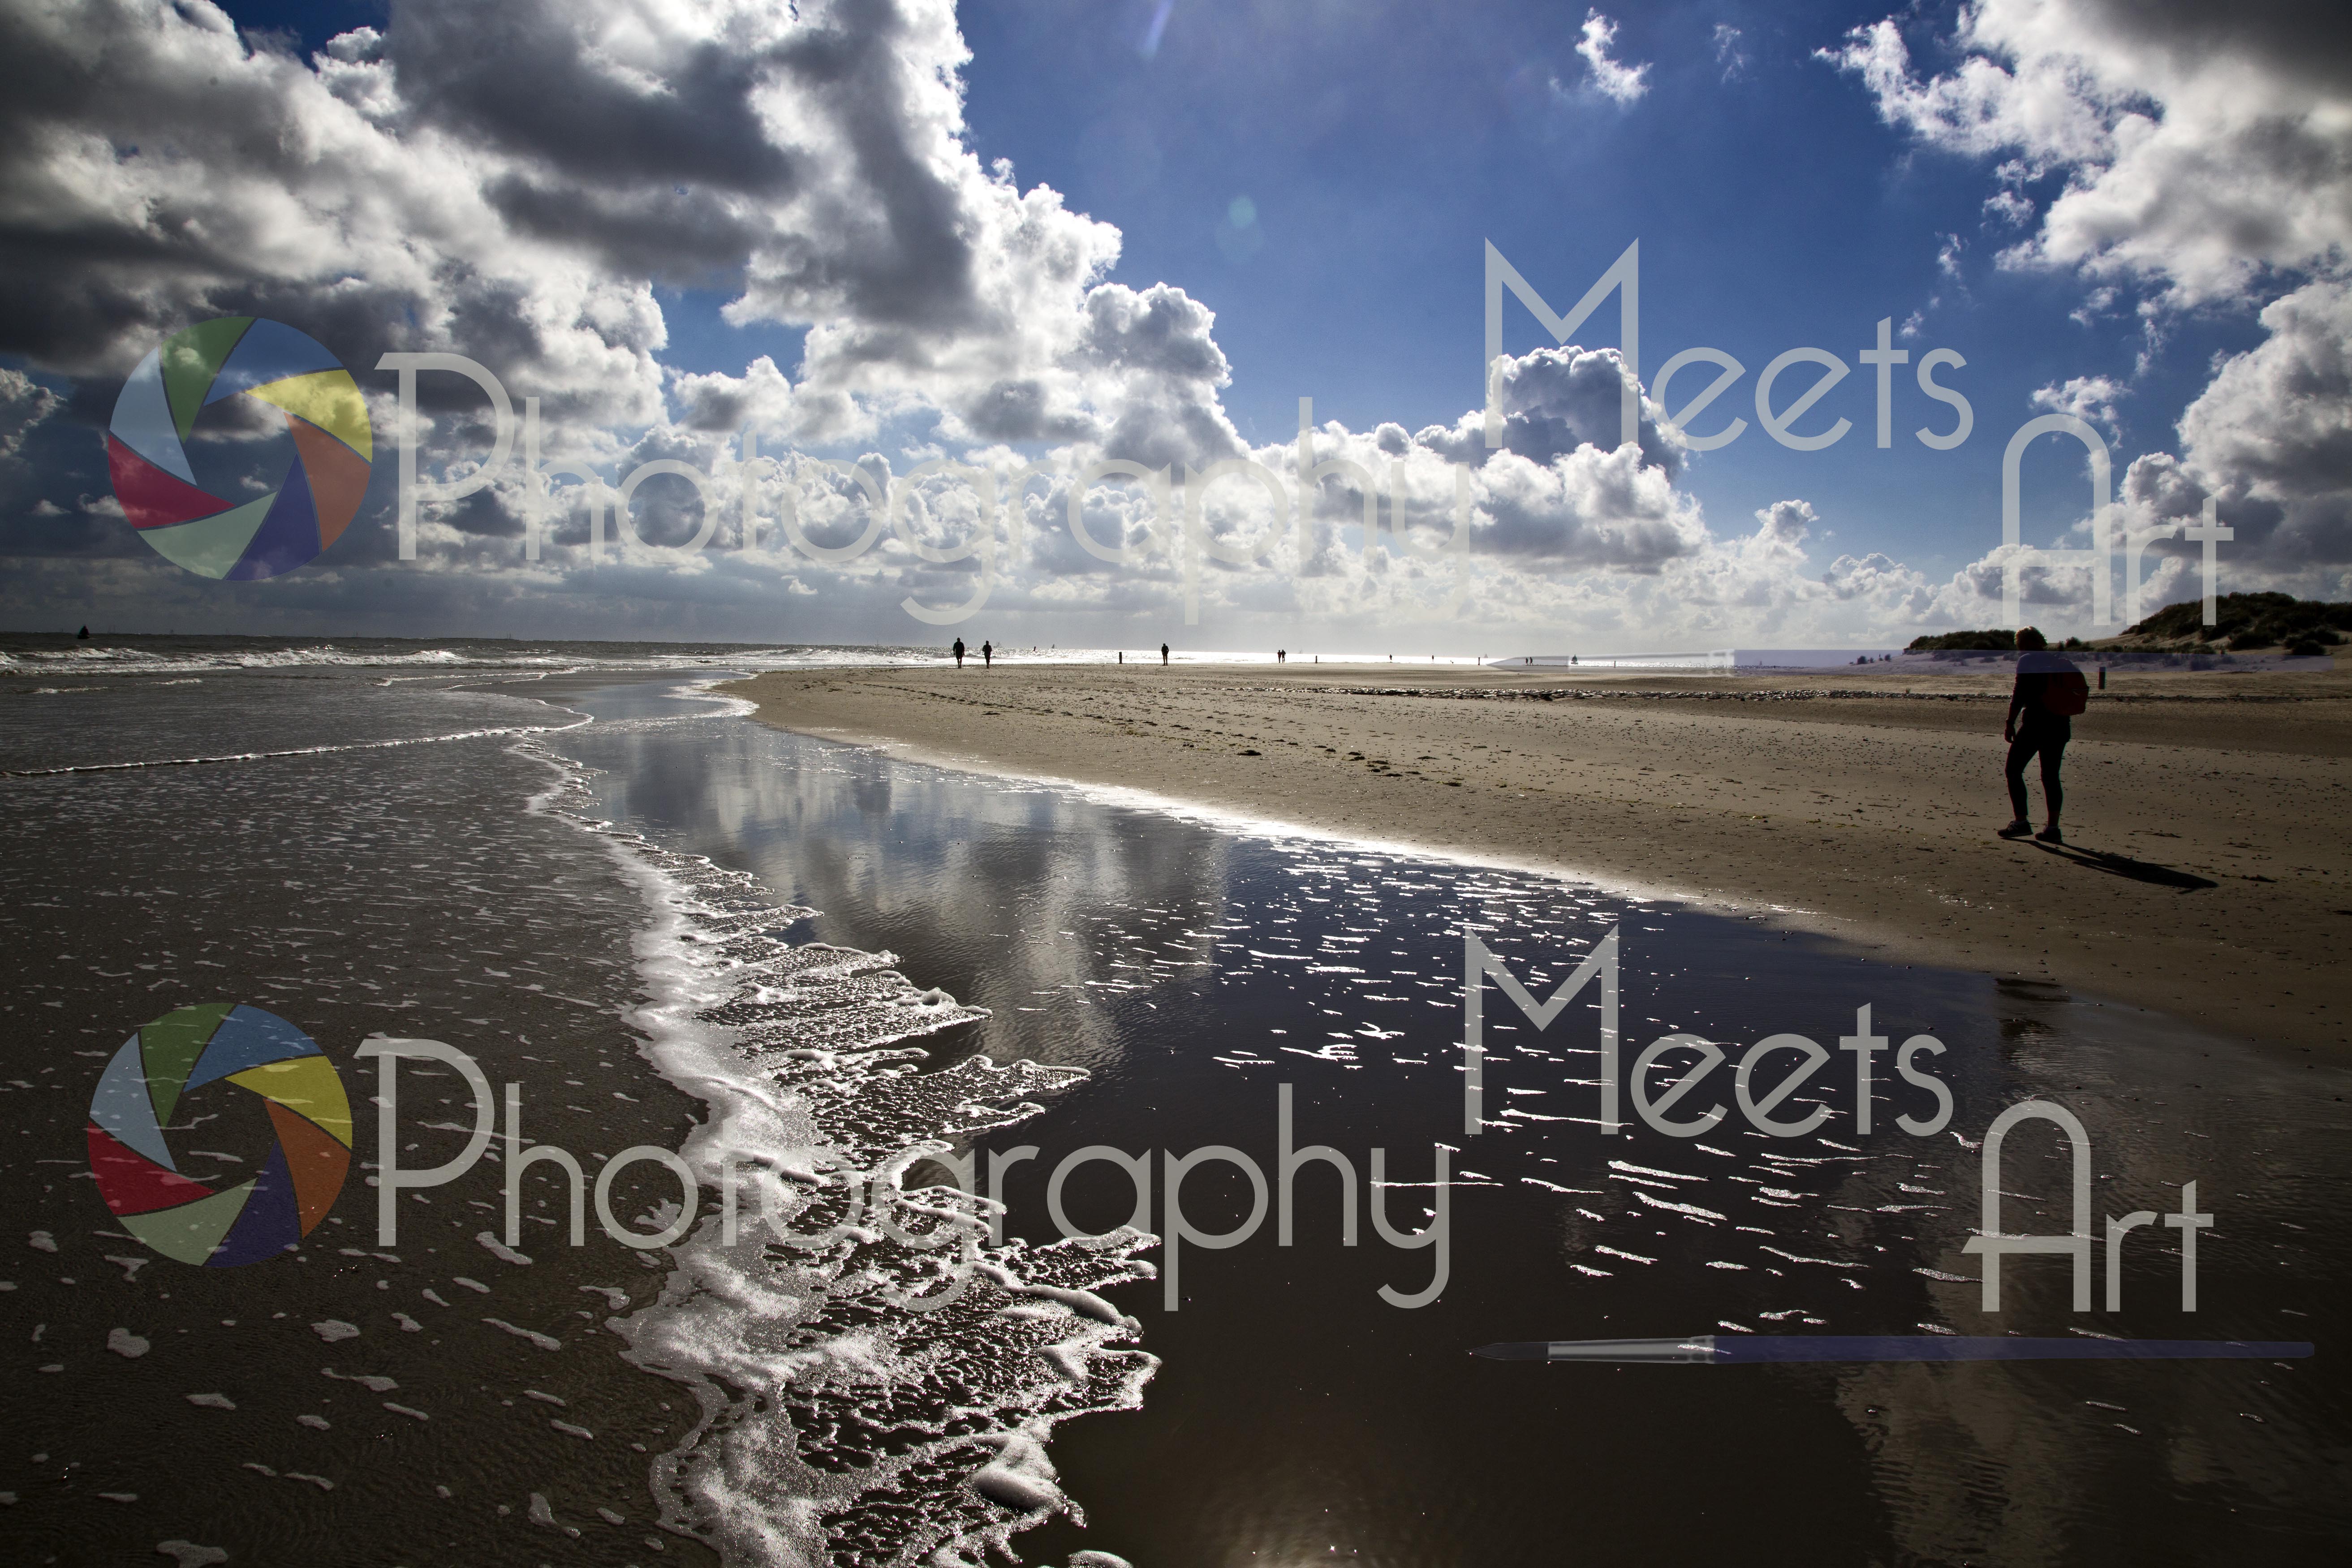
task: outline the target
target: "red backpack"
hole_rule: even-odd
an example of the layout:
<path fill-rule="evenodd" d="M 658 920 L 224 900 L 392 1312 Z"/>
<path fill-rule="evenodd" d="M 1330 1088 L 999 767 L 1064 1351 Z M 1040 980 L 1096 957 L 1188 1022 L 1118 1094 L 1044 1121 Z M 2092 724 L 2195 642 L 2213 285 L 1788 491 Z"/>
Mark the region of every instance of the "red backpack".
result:
<path fill-rule="evenodd" d="M 2085 677 L 2077 670 L 2051 673 L 2044 678 L 2041 702 L 2045 710 L 2056 716 L 2073 716 L 2084 713 L 2087 708 L 2088 685 Z"/>

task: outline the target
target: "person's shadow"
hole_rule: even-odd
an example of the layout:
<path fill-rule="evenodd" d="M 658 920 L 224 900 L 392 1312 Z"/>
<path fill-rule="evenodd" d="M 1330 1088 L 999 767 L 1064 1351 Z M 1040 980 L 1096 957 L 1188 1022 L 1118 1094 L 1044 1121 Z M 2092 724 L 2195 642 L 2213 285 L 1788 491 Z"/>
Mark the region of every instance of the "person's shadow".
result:
<path fill-rule="evenodd" d="M 2150 885 L 2171 888 L 2185 892 L 2216 888 L 2218 883 L 2188 872 L 2109 852 L 2092 850 L 2071 845 L 2054 845 L 2033 840 L 2035 848 L 2099 871 Z"/>

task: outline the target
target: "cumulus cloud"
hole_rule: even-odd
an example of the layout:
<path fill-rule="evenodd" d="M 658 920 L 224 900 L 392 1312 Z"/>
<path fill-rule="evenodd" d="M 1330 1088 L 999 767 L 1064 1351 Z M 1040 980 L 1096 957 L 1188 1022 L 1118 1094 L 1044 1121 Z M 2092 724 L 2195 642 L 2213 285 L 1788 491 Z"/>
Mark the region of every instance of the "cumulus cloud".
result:
<path fill-rule="evenodd" d="M 1227 376 L 1208 311 L 1176 289 L 1106 285 L 1119 236 L 967 146 L 959 72 L 968 56 L 947 0 L 824 0 L 789 10 L 740 0 L 518 4 L 490 16 L 450 0 L 403 5 L 391 26 L 346 32 L 303 62 L 201 0 L 68 0 L 0 15 L 0 350 L 79 377 L 119 376 L 160 337 L 204 316 L 249 312 L 295 322 L 365 370 L 385 348 L 451 350 L 488 364 L 516 394 L 541 397 L 548 452 L 609 471 L 659 458 L 708 464 L 742 425 L 820 446 L 867 441 L 892 420 L 967 441 L 1095 440 L 1160 460 L 1211 461 L 1240 449 L 1215 396 Z M 656 287 L 719 288 L 730 320 L 807 328 L 799 366 L 758 360 L 739 375 L 666 372 L 667 326 Z M 479 395 L 458 377 L 423 377 L 429 467 L 461 476 L 489 442 Z M 447 545 L 520 533 L 520 489 L 505 482 L 425 516 L 428 537 Z"/>
<path fill-rule="evenodd" d="M 759 356 L 740 377 L 719 373 L 679 374 L 672 383 L 671 396 L 680 412 L 680 422 L 692 430 L 730 433 L 746 427 L 788 435 L 799 434 L 803 424 L 801 403 L 790 380 L 768 354 Z"/>
<path fill-rule="evenodd" d="M 2177 425 L 2180 450 L 2151 452 L 2134 458 L 2119 479 L 2117 495 L 2129 541 L 2144 541 L 2151 566 L 2168 581 L 2189 563 L 2201 561 L 2202 545 L 2181 537 L 2182 525 L 2198 521 L 2209 498 L 2234 536 L 2221 550 L 2224 587 L 2341 594 L 2343 566 L 2352 563 L 2352 286 L 2322 279 L 2291 291 L 2264 308 L 2259 320 L 2269 334 L 2256 348 L 2221 359 L 2211 382 L 2187 407 Z"/>
<path fill-rule="evenodd" d="M 1542 465 L 1508 453 L 1489 459 L 1479 475 L 1485 521 L 1473 536 L 1480 549 L 1495 555 L 1648 571 L 1696 547 L 1706 535 L 1695 506 L 1674 488 L 1663 469 L 1642 465 L 1632 446 L 1608 450 L 1587 445 Z"/>
<path fill-rule="evenodd" d="M 2003 544 L 1960 569 L 1936 595 L 1936 606 L 1945 620 L 1971 625 L 1993 624 L 2004 603 L 2005 574 L 2013 570 L 2018 576 L 2020 605 L 2030 613 L 2039 607 L 2081 616 L 2093 603 L 2093 563 L 2074 553 L 2040 549 L 2028 544 Z"/>
<path fill-rule="evenodd" d="M 1054 425 L 1052 387 L 1024 404 L 1001 385 L 1045 374 L 1067 355 L 1084 324 L 1083 296 L 1118 256 L 1118 233 L 982 164 L 965 143 L 957 76 L 966 53 L 945 0 L 808 5 L 526 4 L 483 13 L 446 0 L 404 5 L 390 30 L 355 29 L 306 62 L 256 46 L 205 0 L 81 0 L 0 17 L 0 346 L 71 372 L 121 374 L 153 339 L 195 315 L 243 310 L 289 318 L 357 349 L 454 347 L 535 386 L 583 419 L 650 423 L 665 414 L 657 354 L 667 340 L 654 286 L 695 284 L 731 290 L 730 319 L 805 326 L 809 414 L 831 413 L 855 436 L 845 398 L 914 398 L 1003 425 L 1007 407 L 1031 407 L 1040 434 Z"/>
<path fill-rule="evenodd" d="M 1841 601 L 1863 601 L 1881 612 L 1877 625 L 1899 625 L 1924 619 L 1934 612 L 1934 601 L 1924 575 L 1879 552 L 1860 556 L 1840 554 L 1824 573 L 1822 580 L 1832 597 Z"/>
<path fill-rule="evenodd" d="M 1669 480 L 1678 476 L 1683 461 L 1684 437 L 1664 420 L 1663 412 L 1625 369 L 1618 350 L 1583 351 L 1571 346 L 1563 350 L 1538 350 L 1513 360 L 1496 374 L 1496 398 L 1504 418 L 1504 447 L 1535 461 L 1544 463 L 1583 446 L 1614 448 L 1622 434 L 1622 399 L 1629 388 L 1639 402 L 1637 441 L 1642 464 L 1658 468 Z"/>
<path fill-rule="evenodd" d="M 1172 284 L 1111 282 L 1119 233 L 973 151 L 961 107 L 964 46 L 949 0 L 562 0 L 478 7 L 419 0 L 300 60 L 202 0 L 65 0 L 0 11 L 0 351 L 99 387 L 191 319 L 248 312 L 298 324 L 365 372 L 384 349 L 446 350 L 477 358 L 541 405 L 542 456 L 607 479 L 562 478 L 542 509 L 512 466 L 476 494 L 423 508 L 419 561 L 394 565 L 389 528 L 360 528 L 274 602 L 358 627 L 457 626 L 551 631 L 591 613 L 608 635 L 668 630 L 790 603 L 800 635 L 868 635 L 908 605 L 932 617 L 985 597 L 992 613 L 1165 617 L 1173 603 L 1371 627 L 1423 614 L 1671 639 L 1845 638 L 1925 606 L 1917 576 L 1882 555 L 1811 564 L 1818 518 L 1799 500 L 1764 509 L 1752 533 L 1717 536 L 1683 484 L 1685 447 L 1612 349 L 1543 348 L 1499 367 L 1503 446 L 1486 447 L 1483 409 L 1416 431 L 1321 425 L 1297 442 L 1251 446 L 1222 403 L 1233 375 L 1209 305 Z M 667 365 L 667 289 L 717 289 L 729 321 L 804 330 L 801 361 L 687 373 Z M 112 504 L 96 468 L 39 510 L 45 550 L 115 553 L 89 584 L 182 605 L 188 587 L 118 528 L 64 541 Z M 429 470 L 462 479 L 490 445 L 480 397 L 457 376 L 424 378 Z M 1592 90 L 1623 106 L 1647 92 L 1649 66 L 1614 59 L 1615 24 L 1594 11 L 1580 31 Z M 0 456 L 46 439 L 56 396 L 18 372 L 0 370 Z M 910 466 L 934 459 L 1022 477 L 990 516 L 982 489 L 945 471 L 907 485 Z M 38 605 L 55 579 L 37 556 L 23 556 L 4 605 Z M 690 469 L 645 479 L 619 518 L 608 486 L 646 463 Z M 1165 481 L 1112 473 L 1074 496 L 1078 472 L 1106 463 L 1166 472 Z M 1629 383 L 1642 410 L 1636 440 L 1618 440 Z M 1225 465 L 1246 458 L 1279 480 L 1279 494 Z"/>
<path fill-rule="evenodd" d="M 56 410 L 59 401 L 55 394 L 35 383 L 24 373 L 0 366 L 0 460 L 16 458 L 29 434 Z"/>
<path fill-rule="evenodd" d="M 2121 438 L 2115 404 L 2130 394 L 2130 387 L 2107 376 L 2077 376 L 2037 390 L 2032 395 L 2032 405 L 2042 410 L 2074 415 L 2101 428 L 2110 443 L 2120 443 Z"/>
<path fill-rule="evenodd" d="M 2243 297 L 2269 269 L 2340 268 L 2352 252 L 2352 37 L 2334 6 L 2287 0 L 2210 7 L 2186 0 L 1985 0 L 1963 9 L 1948 47 L 1958 63 L 1937 75 L 1916 73 L 1902 30 L 1892 17 L 1859 29 L 1822 57 L 1859 77 L 1873 93 L 1882 118 L 1930 145 L 1969 155 L 2011 155 L 1997 210 L 2018 221 L 2035 209 L 2024 187 L 2063 175 L 2033 233 L 2010 258 L 2154 281 L 2177 303 Z"/>
<path fill-rule="evenodd" d="M 2269 563 L 2284 566 L 2303 563 L 2338 564 L 2352 561 L 2352 285 L 2320 279 L 2265 306 L 2261 318 L 2270 335 L 2259 347 L 2224 361 L 2211 383 L 2184 413 L 2179 425 L 2187 467 L 2223 497 L 2225 517 Z"/>
<path fill-rule="evenodd" d="M 2004 263 L 2071 268 L 2094 285 L 2074 315 L 2086 326 L 2128 309 L 2118 290 L 2137 288 L 2150 356 L 2165 337 L 2168 313 L 2195 305 L 2259 306 L 2264 342 L 2224 359 L 2178 422 L 2179 450 L 2146 453 L 2128 465 L 2118 492 L 2134 535 L 2155 538 L 2160 571 L 2193 548 L 2168 538 L 2211 495 L 2236 535 L 2225 552 L 2244 583 L 2310 588 L 2296 574 L 2352 562 L 2352 482 L 2345 478 L 2352 409 L 2352 322 L 2344 279 L 2352 264 L 2352 37 L 2331 7 L 2281 0 L 2215 8 L 2179 0 L 1988 0 L 1960 11 L 1943 71 L 1921 72 L 1895 18 L 1857 29 L 1822 58 L 1862 79 L 1884 119 L 1934 148 L 2000 160 L 1988 217 L 2032 230 L 2003 254 Z M 2034 405 L 2084 416 L 2120 443 L 2116 405 L 2129 384 L 2096 374 L 2041 389 Z M 1990 567 L 1988 555 L 1946 591 L 1947 608 Z M 2059 593 L 2069 573 L 2035 567 L 2034 592 Z"/>
<path fill-rule="evenodd" d="M 1669 570 L 1674 587 L 1689 602 L 1694 630 L 1713 633 L 1715 641 L 1732 640 L 1836 644 L 1861 635 L 1885 637 L 1895 628 L 1910 626 L 1932 611 L 1932 597 L 1921 574 L 1879 552 L 1859 558 L 1841 554 L 1819 576 L 1813 574 L 1806 546 L 1822 521 L 1811 501 L 1788 498 L 1755 510 L 1753 533 L 1708 542 Z"/>
<path fill-rule="evenodd" d="M 1819 518 L 1811 503 L 1800 499 L 1780 500 L 1756 511 L 1758 541 L 1776 550 L 1799 552 Z"/>

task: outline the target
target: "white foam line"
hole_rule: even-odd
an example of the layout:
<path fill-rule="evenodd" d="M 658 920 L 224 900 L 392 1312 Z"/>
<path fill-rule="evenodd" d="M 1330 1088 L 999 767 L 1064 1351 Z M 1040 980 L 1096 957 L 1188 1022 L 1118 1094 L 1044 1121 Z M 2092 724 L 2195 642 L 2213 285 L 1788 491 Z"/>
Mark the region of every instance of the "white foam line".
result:
<path fill-rule="evenodd" d="M 331 645 L 254 651 L 210 650 L 152 653 L 129 648 L 0 651 L 0 674 L 17 676 L 131 676 L 320 668 L 362 669 L 423 668 L 425 674 L 392 679 L 420 679 L 508 673 L 522 678 L 580 673 L 660 673 L 704 670 L 714 665 L 740 666 L 760 673 L 817 669 L 927 668 L 941 657 L 930 650 L 909 647 L 838 647 L 806 649 L 748 647 L 740 654 L 657 653 L 610 658 L 533 650 L 502 653 L 431 649 L 410 653 L 373 652 L 344 653 Z"/>
<path fill-rule="evenodd" d="M 711 1219 L 667 1250 L 671 1279 L 661 1298 L 608 1324 L 629 1342 L 628 1361 L 695 1387 L 700 1415 L 677 1446 L 653 1460 L 663 1527 L 706 1540 L 730 1564 L 811 1564 L 825 1553 L 816 1500 L 835 1501 L 992 1436 L 946 1439 L 884 1456 L 859 1483 L 781 1458 L 818 1434 L 795 1432 L 787 1389 L 812 1385 L 811 1368 L 839 1364 L 864 1379 L 898 1377 L 902 1356 L 929 1362 L 919 1310 L 883 1315 L 868 1330 L 813 1343 L 793 1330 L 812 1310 L 811 1282 L 769 1258 L 757 1195 L 749 1194 L 748 1233 L 730 1248 Z M 866 1074 L 922 1054 L 906 1042 L 982 1013 L 897 977 L 900 992 L 865 997 L 877 1026 L 824 1076 L 779 1082 L 772 1052 L 733 1026 L 704 1021 L 711 1006 L 758 990 L 766 961 L 721 952 L 709 927 L 740 937 L 787 907 L 749 876 L 657 845 L 627 827 L 597 819 L 583 764 L 524 740 L 511 749 L 551 766 L 556 782 L 530 798 L 530 810 L 561 815 L 594 837 L 650 911 L 633 945 L 649 1000 L 629 1016 L 644 1057 L 657 1075 L 709 1108 L 678 1151 L 705 1190 L 719 1186 L 723 1163 L 750 1164 L 749 1184 L 795 1188 L 792 1176 L 821 1169 L 825 1106 Z M 1029 1266 L 1047 1249 L 992 1248 L 974 1274 L 982 1287 L 1034 1300 L 1066 1337 L 1036 1366 L 1085 1388 L 1070 1409 L 1022 1421 L 1037 1444 L 1069 1413 L 1139 1406 L 1157 1358 L 1109 1346 L 1136 1329 L 1082 1284 L 1150 1278 L 1150 1265 L 1121 1263 L 1154 1237 L 1122 1232 L 1086 1277 L 1036 1278 Z M 879 1162 L 870 1178 L 895 1183 L 919 1159 L 970 1129 L 968 1110 L 1005 1101 L 1009 1121 L 1034 1112 L 1048 1073 L 1055 1088 L 1086 1075 L 1020 1063 L 998 1069 L 982 1055 L 945 1070 L 982 1078 L 941 1121 L 893 1125 L 866 1157 Z M 825 957 L 810 973 L 866 988 L 898 960 L 833 946 L 777 943 L 777 952 Z M 951 1530 L 966 1489 L 950 1485 L 908 1528 Z M 926 1259 L 901 1279 L 908 1297 L 933 1293 Z M 847 1241 L 868 1266 L 888 1267 L 869 1232 Z M 912 1201 L 907 1208 L 952 1228 L 957 1215 Z M 1020 1419 L 1027 1403 L 990 1403 L 1003 1420 Z M 766 1399 L 765 1413 L 751 1416 L 740 1402 L 744 1394 Z M 954 1356 L 924 1374 L 954 1373 Z"/>
<path fill-rule="evenodd" d="M 593 721 L 584 716 L 571 724 L 488 728 L 439 735 L 207 756 L 86 764 L 32 770 L 0 770 L 0 776 L 23 778 L 165 767 L 206 765 L 380 749 L 484 738 L 561 732 Z"/>
<path fill-rule="evenodd" d="M 719 711 L 710 717 L 728 717 L 747 718 L 756 714 L 759 705 L 748 699 L 717 691 L 715 688 L 722 682 L 743 679 L 740 675 L 730 674 L 691 681 L 689 691 L 676 694 L 682 700 L 705 701 L 719 705 Z"/>

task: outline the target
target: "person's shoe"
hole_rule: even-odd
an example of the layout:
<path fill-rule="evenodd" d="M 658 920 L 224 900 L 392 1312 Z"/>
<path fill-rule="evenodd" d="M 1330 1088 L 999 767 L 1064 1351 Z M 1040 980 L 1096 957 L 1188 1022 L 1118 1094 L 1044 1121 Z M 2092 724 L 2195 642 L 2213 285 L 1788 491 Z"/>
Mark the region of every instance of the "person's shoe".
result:
<path fill-rule="evenodd" d="M 2033 835 L 2036 841 L 2052 844 L 2063 845 L 2064 841 L 2059 826 L 2053 823 Z"/>
<path fill-rule="evenodd" d="M 2032 831 L 2030 822 L 2023 819 L 2018 819 L 1997 830 L 1997 837 L 2006 839 L 2018 839 L 2029 836 Z"/>

